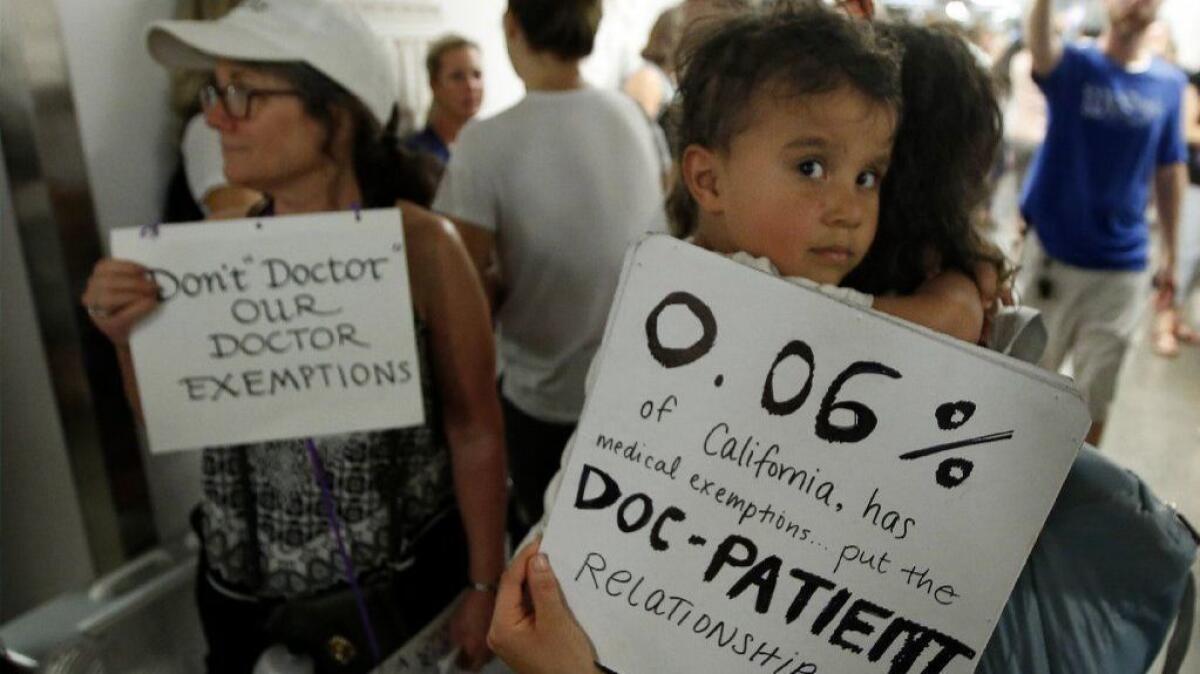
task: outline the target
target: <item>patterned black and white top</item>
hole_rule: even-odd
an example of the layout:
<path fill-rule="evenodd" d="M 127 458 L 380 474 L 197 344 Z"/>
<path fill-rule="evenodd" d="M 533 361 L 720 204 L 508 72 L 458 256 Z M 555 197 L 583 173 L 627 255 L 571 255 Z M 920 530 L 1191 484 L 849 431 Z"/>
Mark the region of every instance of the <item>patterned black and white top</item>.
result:
<path fill-rule="evenodd" d="M 296 597 L 310 594 L 344 582 L 340 559 L 303 438 L 242 445 L 205 448 L 203 456 L 203 490 L 201 532 L 209 568 L 223 584 L 262 597 Z M 393 505 L 394 529 L 408 541 L 453 505 L 454 497 L 449 453 L 441 427 L 439 401 L 432 384 L 425 326 L 417 322 L 417 342 L 426 419 L 422 426 L 314 438 L 336 505 L 344 539 L 359 575 L 377 570 L 404 553 L 402 541 L 392 550 L 389 504 Z"/>

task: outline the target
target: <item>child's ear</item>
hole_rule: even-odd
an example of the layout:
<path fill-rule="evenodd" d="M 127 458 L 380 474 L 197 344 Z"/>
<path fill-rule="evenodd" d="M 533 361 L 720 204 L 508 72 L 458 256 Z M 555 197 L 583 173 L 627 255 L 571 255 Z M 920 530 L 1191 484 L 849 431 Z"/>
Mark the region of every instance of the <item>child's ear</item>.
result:
<path fill-rule="evenodd" d="M 708 148 L 695 144 L 686 147 L 680 161 L 681 178 L 700 209 L 711 214 L 717 214 L 723 211 L 723 202 L 721 198 L 719 184 L 720 167 L 718 155 Z"/>

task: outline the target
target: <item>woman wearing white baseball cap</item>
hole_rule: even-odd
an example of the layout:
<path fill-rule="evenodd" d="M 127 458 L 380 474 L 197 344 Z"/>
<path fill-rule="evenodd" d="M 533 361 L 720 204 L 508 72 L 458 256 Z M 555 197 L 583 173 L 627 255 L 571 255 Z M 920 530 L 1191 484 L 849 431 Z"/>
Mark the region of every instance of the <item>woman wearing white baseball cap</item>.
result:
<path fill-rule="evenodd" d="M 462 594 L 450 624 L 451 639 L 460 650 L 459 664 L 476 670 L 490 658 L 485 639 L 504 558 L 505 466 L 501 414 L 494 383 L 494 352 L 487 304 L 477 276 L 453 226 L 418 205 L 429 203 L 434 185 L 420 159 L 401 149 L 395 135 L 396 88 L 386 49 L 354 11 L 325 0 L 249 0 L 216 22 L 165 21 L 153 23 L 148 34 L 149 51 L 163 66 L 211 71 L 213 81 L 200 92 L 207 123 L 220 133 L 227 179 L 268 196 L 247 215 L 262 216 L 398 206 L 403 217 L 427 419 L 422 427 L 328 437 L 307 448 L 301 438 L 203 450 L 204 498 L 193 519 L 204 547 L 197 584 L 197 599 L 209 648 L 209 672 L 248 672 L 273 643 L 310 656 L 319 672 L 366 672 Z M 82 299 L 94 322 L 116 344 L 132 405 L 140 410 L 128 342 L 129 331 L 157 307 L 157 288 L 139 264 L 106 258 L 97 264 Z M 334 497 L 346 545 L 340 550 L 321 505 L 325 496 Z M 342 553 L 356 572 L 344 574 Z"/>

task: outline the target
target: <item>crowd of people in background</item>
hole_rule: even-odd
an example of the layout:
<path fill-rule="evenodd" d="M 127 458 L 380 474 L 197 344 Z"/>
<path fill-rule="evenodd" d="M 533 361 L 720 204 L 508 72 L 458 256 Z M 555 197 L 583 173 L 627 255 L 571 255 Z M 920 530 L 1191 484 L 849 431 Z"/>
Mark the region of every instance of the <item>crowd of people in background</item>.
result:
<path fill-rule="evenodd" d="M 427 416 L 423 427 L 204 449 L 204 496 L 192 523 L 203 545 L 196 596 L 209 648 L 209 672 L 249 672 L 265 657 L 309 656 L 319 671 L 358 671 L 396 649 L 457 597 L 450 633 L 464 668 L 479 669 L 495 651 L 518 672 L 591 672 L 600 668 L 587 637 L 573 620 L 535 538 L 584 403 L 626 248 L 644 234 L 670 232 L 738 262 L 955 337 L 1060 368 L 1068 358 L 1095 422 L 1087 440 L 1099 444 L 1123 357 L 1146 304 L 1155 308 L 1153 348 L 1167 358 L 1200 340 L 1186 312 L 1200 272 L 1200 81 L 1152 51 L 1158 0 L 1107 0 L 1109 25 L 1086 45 L 1055 25 L 1050 0 L 1035 0 L 1020 37 L 1005 45 L 987 32 L 886 20 L 872 1 L 688 0 L 661 13 L 621 91 L 588 85 L 581 71 L 603 17 L 600 0 L 509 0 L 502 24 L 508 56 L 526 94 L 494 117 L 478 119 L 484 95 L 483 55 L 477 42 L 454 33 L 432 42 L 425 65 L 432 99 L 420 129 L 402 129 L 405 102 L 396 100 L 390 57 L 355 10 L 329 0 L 255 0 L 241 7 L 154 24 L 148 37 L 151 55 L 175 73 L 176 110 L 186 124 L 166 222 L 397 206 L 403 214 Z M 139 408 L 128 334 L 158 307 L 157 289 L 137 263 L 106 258 L 97 264 L 82 300 L 96 325 L 116 345 L 131 405 Z M 357 655 L 330 649 L 322 623 L 359 620 L 353 606 L 365 598 L 374 610 Z M 1015 301 L 1040 310 L 1049 340 L 1018 353 L 1014 346 L 1031 315 L 1011 307 Z M 333 496 L 350 548 L 339 550 L 320 510 L 323 494 Z M 799 136 L 825 139 L 822 152 L 800 153 L 780 145 Z M 1019 209 L 999 203 L 1003 175 L 1022 187 Z M 504 578 L 506 550 L 517 554 Z"/>

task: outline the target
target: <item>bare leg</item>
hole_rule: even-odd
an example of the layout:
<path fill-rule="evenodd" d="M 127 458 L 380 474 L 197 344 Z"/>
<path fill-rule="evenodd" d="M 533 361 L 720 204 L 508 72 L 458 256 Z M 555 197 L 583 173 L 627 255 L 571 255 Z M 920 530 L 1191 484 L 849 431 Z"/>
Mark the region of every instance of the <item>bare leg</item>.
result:
<path fill-rule="evenodd" d="M 1086 436 L 1085 441 L 1095 447 L 1099 447 L 1103 433 L 1105 422 L 1103 421 L 1094 421 L 1091 426 Z"/>

